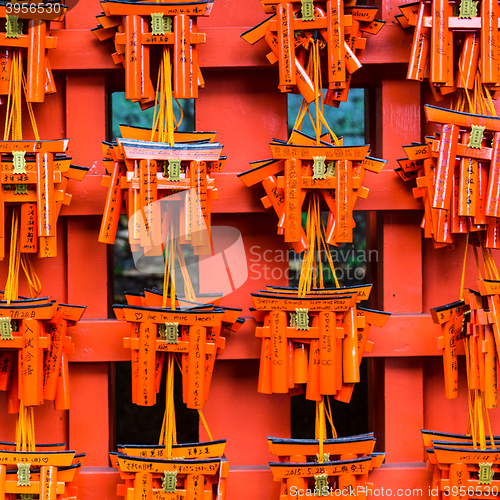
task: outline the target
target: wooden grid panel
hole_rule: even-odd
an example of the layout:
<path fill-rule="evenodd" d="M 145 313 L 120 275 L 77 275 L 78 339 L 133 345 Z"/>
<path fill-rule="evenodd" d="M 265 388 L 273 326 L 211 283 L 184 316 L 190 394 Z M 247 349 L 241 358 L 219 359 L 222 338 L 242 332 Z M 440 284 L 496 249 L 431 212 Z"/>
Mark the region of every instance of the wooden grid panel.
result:
<path fill-rule="evenodd" d="M 423 427 L 452 432 L 464 432 L 468 405 L 464 389 L 456 401 L 445 401 L 440 352 L 437 347 L 438 328 L 431 322 L 428 309 L 452 301 L 457 297 L 464 244 L 452 251 L 435 251 L 427 240 L 423 242 L 419 222 L 422 215 L 408 188 L 395 174 L 396 160 L 404 154 L 400 145 L 421 139 L 428 132 L 421 120 L 421 102 L 433 103 L 426 89 L 421 100 L 421 85 L 404 79 L 411 38 L 393 21 L 399 1 L 387 0 L 382 3 L 380 16 L 388 22 L 379 35 L 369 39 L 361 70 L 354 75 L 353 83 L 370 88 L 370 136 L 373 155 L 389 160 L 381 174 L 365 176 L 370 192 L 368 200 L 359 200 L 356 209 L 378 211 L 376 231 L 369 239 L 378 240 L 377 307 L 394 313 L 384 329 L 373 328 L 369 337 L 374 341 L 372 387 L 375 429 L 380 448 L 387 452 L 387 464 L 370 475 L 375 488 L 421 488 L 428 499 L 429 474 L 425 471 L 424 456 L 419 430 Z M 115 67 L 111 59 L 112 43 L 99 43 L 90 32 L 101 9 L 97 0 L 81 0 L 68 12 L 64 27 L 55 31 L 59 47 L 50 55 L 59 91 L 35 107 L 42 137 L 69 137 L 73 163 L 92 168 L 82 183 L 71 181 L 72 205 L 63 209 L 57 258 L 35 263 L 45 292 L 65 302 L 88 305 L 83 322 L 69 330 L 77 349 L 70 359 L 71 411 L 55 412 L 49 403 L 36 410 L 37 441 L 66 441 L 72 447 L 89 455 L 79 480 L 79 499 L 115 499 L 119 476 L 107 463 L 110 439 L 109 362 L 131 359 L 121 342 L 129 326 L 107 318 L 109 275 L 106 246 L 96 242 L 106 190 L 99 185 L 104 171 L 100 144 L 106 134 L 106 82 L 123 81 L 123 70 Z M 267 64 L 265 43 L 249 46 L 238 35 L 265 18 L 259 0 L 216 0 L 211 18 L 200 20 L 199 29 L 207 33 L 208 43 L 199 48 L 199 60 L 207 84 L 196 104 L 196 129 L 216 131 L 228 157 L 225 173 L 216 174 L 220 200 L 213 204 L 214 224 L 234 226 L 241 231 L 246 250 L 260 245 L 260 252 L 286 250 L 282 237 L 276 235 L 274 214 L 266 213 L 258 200 L 262 194 L 258 188 L 247 189 L 236 177 L 251 161 L 269 156 L 268 143 L 272 137 L 286 138 L 286 97 L 277 90 L 277 69 Z M 272 457 L 267 450 L 266 435 L 290 436 L 290 414 L 288 396 L 257 394 L 256 389 L 260 345 L 253 332 L 256 323 L 248 319 L 241 331 L 229 336 L 225 353 L 217 362 L 210 397 L 205 412 L 215 438 L 228 438 L 227 455 L 231 464 L 227 500 L 278 497 L 278 483 L 273 483 L 267 463 Z M 243 308 L 243 314 L 249 319 L 250 293 L 263 287 L 266 281 L 252 276 L 243 286 L 225 298 L 224 305 Z M 2 394 L 0 440 L 13 440 L 15 419 L 5 411 L 5 398 Z M 465 285 L 474 286 L 476 274 L 469 262 Z M 499 410 L 492 412 L 494 432 L 500 433 Z M 461 370 L 460 388 L 465 388 L 465 369 Z M 1 276 L 6 277 L 6 262 L 0 266 Z M 202 286 L 211 276 L 201 276 Z M 276 263 L 283 272 L 287 263 Z M 274 284 L 286 284 L 284 277 Z"/>

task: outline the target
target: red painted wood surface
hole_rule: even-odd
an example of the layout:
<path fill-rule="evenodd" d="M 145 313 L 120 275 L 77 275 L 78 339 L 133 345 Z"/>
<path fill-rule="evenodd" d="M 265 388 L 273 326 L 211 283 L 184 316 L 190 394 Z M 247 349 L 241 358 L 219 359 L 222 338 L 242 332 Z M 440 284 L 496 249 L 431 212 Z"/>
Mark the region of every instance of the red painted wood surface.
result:
<path fill-rule="evenodd" d="M 419 431 L 422 426 L 442 431 L 465 432 L 466 422 L 465 366 L 461 366 L 460 397 L 452 401 L 445 400 L 441 357 L 437 345 L 438 328 L 431 320 L 428 309 L 457 299 L 464 243 L 453 251 L 435 250 L 423 239 L 419 225 L 422 214 L 409 189 L 393 171 L 403 154 L 402 145 L 421 140 L 431 129 L 420 121 L 422 102 L 432 103 L 426 85 L 404 80 L 412 36 L 402 31 L 393 18 L 400 0 L 383 0 L 380 16 L 388 22 L 377 37 L 369 36 L 362 69 L 353 76 L 353 84 L 370 88 L 370 137 L 373 155 L 389 160 L 381 174 L 366 176 L 365 185 L 371 190 L 367 200 L 359 200 L 355 209 L 379 211 L 379 216 L 370 216 L 371 238 L 378 251 L 376 294 L 372 306 L 394 313 L 383 329 L 373 327 L 370 336 L 376 346 L 367 356 L 374 360 L 369 390 L 378 450 L 387 452 L 387 464 L 369 476 L 375 488 L 422 488 L 424 498 L 428 498 L 429 475 L 425 468 Z M 277 499 L 279 491 L 266 464 L 271 458 L 265 439 L 267 435 L 290 436 L 290 406 L 288 396 L 257 394 L 257 372 L 260 347 L 248 309 L 251 293 L 269 283 L 286 285 L 287 263 L 272 257 L 286 250 L 282 237 L 277 235 L 275 214 L 264 211 L 260 201 L 263 192 L 258 188 L 245 188 L 235 175 L 249 168 L 248 162 L 269 157 L 268 144 L 272 138 L 286 139 L 286 97 L 278 91 L 277 67 L 268 65 L 266 44 L 247 45 L 239 35 L 265 18 L 259 0 L 216 0 L 211 17 L 199 21 L 199 30 L 207 33 L 207 44 L 199 47 L 199 61 L 206 83 L 196 103 L 196 129 L 216 131 L 228 157 L 224 173 L 215 174 L 220 200 L 213 203 L 213 224 L 239 228 L 245 246 L 249 277 L 245 284 L 223 299 L 223 304 L 242 308 L 247 321 L 238 333 L 228 335 L 226 352 L 217 360 L 210 396 L 205 412 L 215 439 L 228 438 L 227 456 L 231 463 L 227 500 Z M 110 272 L 107 248 L 96 241 L 106 192 L 100 185 L 104 170 L 100 142 L 106 138 L 106 106 L 112 81 L 114 90 L 124 82 L 123 69 L 114 66 L 110 54 L 114 51 L 111 41 L 99 43 L 90 32 L 101 9 L 97 1 L 80 0 L 56 31 L 59 47 L 50 54 L 58 91 L 42 105 L 34 104 L 42 137 L 69 137 L 73 163 L 92 168 L 82 183 L 71 181 L 72 205 L 63 209 L 59 227 L 58 258 L 35 263 L 46 293 L 68 302 L 88 306 L 82 323 L 68 330 L 76 345 L 70 360 L 72 410 L 58 413 L 49 402 L 36 411 L 37 437 L 39 441 L 63 441 L 89 455 L 78 481 L 80 499 L 115 499 L 118 474 L 108 466 L 107 454 L 111 440 L 113 412 L 110 403 L 110 363 L 130 360 L 130 354 L 122 345 L 122 338 L 128 334 L 129 325 L 108 318 Z M 5 395 L 0 394 L 0 439 L 13 440 L 15 419 L 6 413 Z M 473 287 L 476 277 L 472 260 L 467 267 L 466 285 Z M 200 277 L 202 289 L 218 278 L 208 272 Z M 492 412 L 493 431 L 500 434 L 499 410 Z M 5 282 L 6 262 L 0 268 Z"/>

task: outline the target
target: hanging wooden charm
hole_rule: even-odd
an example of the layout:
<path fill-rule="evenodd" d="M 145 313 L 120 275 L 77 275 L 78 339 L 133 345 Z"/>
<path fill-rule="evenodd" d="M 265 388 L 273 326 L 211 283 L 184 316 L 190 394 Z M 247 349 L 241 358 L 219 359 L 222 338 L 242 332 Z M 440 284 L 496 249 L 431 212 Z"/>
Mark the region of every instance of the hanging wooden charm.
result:
<path fill-rule="evenodd" d="M 415 27 L 407 75 L 407 79 L 421 81 L 428 77 L 436 101 L 442 100 L 459 89 L 473 89 L 477 75 L 479 84 L 484 85 L 496 97 L 500 86 L 498 30 L 498 2 L 494 0 L 482 0 L 478 1 L 464 0 L 453 2 L 446 0 L 433 1 L 421 0 L 422 1 L 399 6 L 402 14 L 396 17 L 404 28 Z M 458 58 L 458 65 L 453 64 Z"/>
<path fill-rule="evenodd" d="M 43 102 L 45 95 L 55 93 L 56 89 L 49 59 L 49 51 L 57 47 L 57 39 L 50 33 L 50 21 L 62 21 L 68 7 L 58 2 L 48 2 L 44 4 L 31 4 L 27 2 L 4 3 L 0 8 L 0 16 L 4 28 L 0 34 L 0 59 L 1 63 L 0 96 L 7 96 L 12 95 L 12 90 L 15 84 L 12 72 L 12 66 L 26 60 L 26 81 L 25 96 L 27 102 Z M 1 102 L 6 102 L 3 97 Z"/>
<path fill-rule="evenodd" d="M 365 434 L 346 438 L 328 439 L 322 443 L 322 454 L 325 460 L 319 460 L 320 444 L 318 440 L 303 439 L 299 440 L 272 438 L 268 438 L 269 451 L 278 456 L 280 462 L 271 462 L 270 466 L 274 480 L 281 482 L 281 497 L 298 498 L 304 496 L 316 496 L 336 498 L 346 496 L 365 500 L 371 491 L 365 480 L 371 470 L 381 466 L 386 455 L 382 453 L 373 453 L 375 442 L 373 434 Z"/>
<path fill-rule="evenodd" d="M 474 440 L 468 435 L 441 433 L 425 430 L 421 430 L 427 457 L 428 470 L 432 470 L 432 489 L 439 495 L 465 499 L 482 498 L 492 499 L 497 496 L 500 485 L 500 480 L 494 479 L 495 473 L 500 472 L 500 456 L 497 448 L 500 444 L 500 436 L 491 436 L 489 447 L 484 449 L 478 449 Z"/>
<path fill-rule="evenodd" d="M 448 110 L 426 104 L 425 111 L 428 122 L 443 123 L 441 134 L 426 139 L 426 143 L 403 146 L 408 158 L 398 160 L 400 167 L 397 172 L 406 181 L 416 178 L 417 186 L 413 191 L 415 197 L 422 200 L 424 211 L 422 226 L 426 237 L 432 238 L 436 247 L 453 245 L 457 234 L 470 232 L 481 233 L 487 248 L 500 248 L 500 182 L 500 119 L 494 116 L 480 115 Z"/>
<path fill-rule="evenodd" d="M 61 445 L 37 445 L 33 450 L 27 451 L 16 450 L 15 442 L 9 448 L 0 450 L 0 494 L 4 498 L 35 498 L 69 500 L 77 498 L 77 487 L 69 485 L 78 477 L 85 455 L 78 455 L 73 451 L 65 451 L 57 448 Z M 2 443 L 3 448 L 10 443 Z"/>
<path fill-rule="evenodd" d="M 132 402 L 141 406 L 152 406 L 156 404 L 156 394 L 159 389 L 164 363 L 165 353 L 175 353 L 179 356 L 183 379 L 183 400 L 188 408 L 202 409 L 208 397 L 214 366 L 216 353 L 222 353 L 225 346 L 225 338 L 220 335 L 226 326 L 234 332 L 242 323 L 239 319 L 240 309 L 227 309 L 217 306 L 198 304 L 185 300 L 178 301 L 175 309 L 161 308 L 162 296 L 151 293 L 153 304 L 148 304 L 147 297 L 143 306 L 135 305 L 115 305 L 114 309 L 117 319 L 128 321 L 132 326 L 132 337 L 124 339 L 124 347 L 132 349 Z M 160 306 L 155 305 L 159 300 Z"/>
<path fill-rule="evenodd" d="M 249 187 L 261 183 L 267 195 L 260 200 L 266 208 L 272 207 L 279 219 L 278 234 L 283 234 L 286 242 L 298 253 L 309 247 L 302 226 L 302 206 L 308 193 L 317 192 L 325 202 L 329 210 L 328 223 L 325 236 L 327 243 L 335 246 L 352 241 L 352 231 L 355 226 L 353 215 L 354 206 L 358 197 L 367 198 L 369 190 L 361 185 L 367 169 L 376 173 L 382 169 L 386 161 L 368 156 L 370 146 L 343 146 L 333 143 L 331 137 L 323 136 L 320 144 L 299 131 L 294 130 L 289 142 L 275 140 L 270 144 L 272 159 L 254 162 L 254 168 L 238 176 Z"/>
<path fill-rule="evenodd" d="M 214 140 L 216 133 L 174 133 L 175 141 L 174 145 L 146 140 L 144 130 L 126 126 L 121 126 L 123 138 L 117 138 L 117 144 L 104 143 L 103 149 L 108 161 L 110 175 L 104 176 L 103 184 L 109 188 L 99 238 L 100 242 L 114 244 L 122 202 L 126 201 L 127 217 L 130 222 L 129 239 L 132 250 L 142 248 L 148 250 L 150 255 L 152 249 L 156 246 L 156 253 L 161 253 L 161 244 L 165 239 L 172 212 L 162 209 L 160 200 L 164 199 L 166 203 L 173 205 L 174 198 L 165 199 L 175 193 L 185 193 L 176 203 L 185 205 L 178 209 L 180 227 L 184 229 L 182 243 L 193 245 L 196 255 L 211 254 L 210 241 L 211 200 L 217 200 L 217 190 L 210 172 L 221 172 L 225 162 L 225 157 L 221 156 L 223 146 Z"/>
<path fill-rule="evenodd" d="M 362 66 L 360 62 L 366 46 L 365 33 L 377 34 L 386 22 L 375 19 L 379 7 L 359 6 L 352 2 L 345 3 L 341 0 L 314 1 L 284 0 L 262 0 L 264 11 L 271 16 L 240 36 L 251 45 L 264 38 L 272 51 L 267 57 L 271 64 L 278 62 L 279 70 L 279 89 L 283 92 L 299 91 L 308 104 L 316 98 L 317 89 L 306 68 L 312 59 L 313 41 L 321 39 L 320 50 L 326 54 L 328 81 L 328 89 L 325 99 L 325 104 L 338 107 L 341 102 L 347 99 L 352 74 Z"/>
<path fill-rule="evenodd" d="M 100 41 L 113 38 L 116 51 L 112 56 L 115 64 L 123 64 L 125 71 L 125 98 L 134 100 L 146 105 L 155 101 L 155 89 L 151 80 L 150 69 L 150 49 L 155 46 L 167 46 L 172 48 L 174 98 L 179 99 L 189 99 L 198 97 L 198 87 L 203 87 L 204 83 L 198 63 L 197 45 L 206 41 L 206 35 L 197 31 L 197 17 L 208 16 L 212 10 L 213 0 L 199 1 L 163 1 L 159 3 L 149 2 L 134 3 L 124 0 L 120 1 L 101 2 L 104 13 L 96 17 L 101 24 L 92 31 Z"/>
<path fill-rule="evenodd" d="M 390 317 L 389 313 L 369 310 L 356 305 L 362 300 L 368 300 L 371 285 L 362 285 L 357 287 L 312 289 L 304 296 L 298 296 L 298 289 L 271 287 L 252 296 L 254 307 L 251 311 L 258 322 L 265 325 L 256 329 L 256 336 L 262 338 L 258 391 L 264 393 L 287 393 L 300 384 L 307 384 L 306 399 L 321 401 L 324 396 L 332 395 L 338 400 L 349 403 L 355 383 L 360 381 L 359 367 L 364 352 L 371 352 L 372 343 L 367 339 L 371 325 L 382 327 Z"/>
<path fill-rule="evenodd" d="M 67 189 L 69 179 L 82 180 L 89 168 L 71 165 L 71 158 L 64 154 L 68 146 L 68 139 L 51 141 L 37 140 L 0 141 L 1 174 L 0 181 L 0 220 L 4 220 L 4 215 L 9 206 L 20 206 L 21 241 L 19 250 L 23 253 L 38 253 L 39 257 L 55 257 L 57 253 L 57 222 L 62 206 L 70 204 L 72 198 Z M 0 258 L 5 257 L 5 223 L 0 221 Z"/>
<path fill-rule="evenodd" d="M 148 500 L 165 497 L 174 494 L 184 498 L 190 498 L 194 500 L 202 500 L 212 497 L 214 488 L 218 493 L 218 498 L 225 499 L 226 483 L 229 471 L 229 463 L 224 456 L 225 440 L 192 444 L 183 444 L 173 445 L 171 457 L 167 459 L 166 448 L 156 446 L 130 445 L 118 446 L 118 453 L 110 453 L 110 460 L 113 466 L 119 470 L 121 479 L 125 480 L 125 484 L 118 486 L 117 494 L 126 498 L 141 498 Z"/>

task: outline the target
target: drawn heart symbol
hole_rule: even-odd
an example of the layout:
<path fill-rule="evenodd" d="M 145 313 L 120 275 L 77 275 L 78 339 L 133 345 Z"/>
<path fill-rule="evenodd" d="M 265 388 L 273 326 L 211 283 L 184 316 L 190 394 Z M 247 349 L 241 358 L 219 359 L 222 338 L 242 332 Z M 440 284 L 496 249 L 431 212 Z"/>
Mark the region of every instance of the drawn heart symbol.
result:
<path fill-rule="evenodd" d="M 45 464 L 46 463 L 48 462 L 48 458 L 42 458 L 42 460 Z"/>

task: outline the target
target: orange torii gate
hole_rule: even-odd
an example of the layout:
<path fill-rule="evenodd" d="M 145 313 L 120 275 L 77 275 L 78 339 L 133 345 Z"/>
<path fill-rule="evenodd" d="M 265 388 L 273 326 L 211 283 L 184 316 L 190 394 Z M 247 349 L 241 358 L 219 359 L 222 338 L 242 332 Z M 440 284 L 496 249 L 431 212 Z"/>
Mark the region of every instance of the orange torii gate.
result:
<path fill-rule="evenodd" d="M 335 146 L 324 141 L 318 147 L 313 139 L 297 131 L 293 131 L 294 143 L 290 144 L 283 141 L 274 140 L 270 145 L 273 159 L 253 162 L 254 168 L 237 176 L 249 187 L 261 182 L 267 194 L 262 200 L 266 208 L 272 206 L 279 218 L 278 232 L 284 234 L 285 242 L 290 243 L 298 253 L 308 247 L 302 224 L 302 205 L 309 190 L 318 189 L 329 209 L 329 215 L 325 238 L 327 243 L 334 245 L 352 241 L 352 230 L 355 225 L 352 214 L 357 197 L 367 198 L 369 190 L 361 185 L 366 169 L 378 173 L 387 161 L 368 156 L 370 146 Z"/>
<path fill-rule="evenodd" d="M 4 224 L 6 204 L 21 204 L 20 237 L 20 250 L 24 253 L 39 253 L 39 257 L 55 257 L 57 252 L 56 225 L 62 205 L 69 205 L 72 196 L 66 192 L 69 179 L 82 180 L 89 168 L 71 165 L 71 159 L 62 154 L 67 150 L 69 139 L 61 140 L 42 140 L 0 141 L 0 222 L 0 258 L 5 257 L 5 228 Z"/>
<path fill-rule="evenodd" d="M 110 454 L 111 464 L 119 470 L 121 478 L 126 481 L 124 485 L 118 485 L 118 495 L 128 498 L 140 498 L 145 500 L 162 499 L 168 500 L 174 495 L 181 500 L 225 500 L 225 483 L 229 470 L 229 462 L 222 457 L 191 459 L 185 459 L 173 458 L 169 460 L 159 458 L 130 456 L 124 453 Z M 185 450 L 192 449 L 195 445 L 181 445 Z M 211 442 L 198 444 L 209 446 Z"/>
<path fill-rule="evenodd" d="M 359 382 L 359 367 L 364 351 L 371 351 L 372 343 L 367 340 L 370 324 L 384 325 L 390 314 L 377 311 L 372 311 L 358 307 L 356 303 L 368 296 L 371 285 L 363 285 L 362 287 L 314 289 L 304 297 L 297 297 L 297 289 L 270 287 L 266 290 L 252 295 L 254 307 L 251 311 L 258 322 L 262 322 L 264 326 L 256 328 L 256 336 L 262 337 L 262 343 L 258 390 L 264 393 L 286 393 L 297 384 L 307 383 L 306 398 L 318 401 L 325 395 L 334 395 L 335 399 L 346 402 L 350 401 L 354 384 Z M 305 345 L 309 343 L 309 353 Z"/>
<path fill-rule="evenodd" d="M 36 451 L 15 451 L 15 443 L 5 443 L 12 449 L 4 449 L 3 444 L 0 450 L 0 498 L 16 498 L 18 494 L 22 497 L 26 495 L 32 498 L 36 495 L 41 499 L 53 500 L 76 499 L 77 488 L 69 485 L 78 475 L 86 454 L 75 454 L 75 451 L 66 451 L 58 448 L 66 445 L 38 445 Z"/>
<path fill-rule="evenodd" d="M 161 244 L 165 241 L 170 214 L 161 212 L 155 202 L 173 193 L 184 191 L 187 195 L 178 203 L 185 202 L 179 212 L 182 243 L 190 243 L 194 248 L 196 254 L 209 253 L 210 201 L 217 199 L 217 191 L 209 172 L 222 171 L 226 159 L 221 153 L 223 146 L 214 142 L 215 132 L 175 133 L 175 142 L 173 148 L 168 144 L 148 141 L 151 137 L 151 130 L 122 126 L 122 132 L 126 138 L 119 138 L 116 145 L 104 144 L 105 156 L 113 161 L 113 168 L 109 177 L 105 176 L 102 183 L 109 188 L 99 237 L 99 241 L 112 244 L 115 238 L 121 206 L 125 197 L 127 207 L 127 213 L 131 226 L 129 240 L 133 248 L 137 245 L 151 249 L 155 247 L 161 253 Z M 157 132 L 152 139 L 157 138 Z M 182 142 L 189 140 L 189 144 Z"/>
<path fill-rule="evenodd" d="M 115 305 L 114 309 L 117 319 L 132 322 L 132 336 L 124 339 L 124 346 L 132 350 L 132 401 L 137 405 L 150 406 L 155 404 L 156 394 L 159 389 L 165 352 L 180 353 L 183 378 L 183 399 L 188 408 L 202 408 L 208 396 L 215 360 L 216 352 L 222 352 L 225 346 L 225 338 L 221 336 L 222 328 L 226 326 L 235 332 L 234 324 L 241 325 L 239 318 L 241 310 L 220 308 L 209 304 L 199 304 L 180 299 L 177 303 L 184 307 L 174 310 L 155 306 L 123 305 Z"/>
<path fill-rule="evenodd" d="M 403 27 L 415 26 L 407 77 L 408 79 L 422 81 L 427 58 L 430 54 L 430 83 L 437 101 L 459 88 L 472 89 L 478 69 L 481 76 L 481 82 L 491 89 L 497 95 L 499 84 L 499 71 L 498 62 L 499 56 L 498 29 L 499 25 L 498 12 L 498 2 L 494 0 L 486 0 L 465 2 L 457 2 L 446 0 L 423 0 L 419 2 L 399 6 L 402 14 L 397 17 Z M 464 38 L 458 64 L 459 68 L 454 76 L 453 60 L 454 60 L 453 48 L 459 34 Z"/>
<path fill-rule="evenodd" d="M 155 101 L 155 90 L 150 75 L 150 47 L 156 45 L 173 47 L 173 61 L 174 97 L 180 99 L 197 98 L 199 86 L 203 87 L 204 83 L 198 63 L 196 45 L 206 41 L 206 35 L 197 31 L 197 16 L 209 16 L 213 5 L 213 0 L 189 1 L 136 2 L 109 0 L 101 3 L 104 13 L 96 18 L 101 22 L 93 31 L 99 40 L 114 38 L 116 51 L 112 57 L 116 64 L 122 63 L 125 68 L 125 91 L 126 99 L 138 100 L 145 105 Z"/>
<path fill-rule="evenodd" d="M 280 496 L 281 500 L 287 500 L 298 499 L 304 496 L 317 496 L 335 498 L 342 496 L 347 496 L 351 498 L 366 499 L 370 491 L 367 481 L 369 472 L 374 468 L 380 467 L 385 459 L 385 453 L 375 453 L 357 458 L 355 454 L 346 453 L 343 460 L 331 460 L 326 452 L 326 460 L 320 463 L 316 462 L 298 462 L 306 457 L 292 454 L 290 462 L 270 462 L 270 467 L 275 481 L 281 482 L 281 491 Z M 300 444 L 290 445 L 290 451 L 300 451 Z M 316 444 L 317 450 L 319 450 L 319 444 Z"/>
<path fill-rule="evenodd" d="M 432 487 L 437 489 L 439 495 L 444 495 L 465 500 L 481 497 L 481 498 L 492 499 L 498 497 L 500 490 L 500 480 L 494 479 L 494 475 L 500 471 L 500 453 L 498 448 L 487 448 L 483 450 L 476 448 L 468 435 L 455 435 L 435 434 L 436 437 L 443 437 L 443 440 L 433 439 L 433 435 L 426 434 L 429 431 L 422 431 L 429 466 L 433 472 Z M 494 441 L 495 447 L 499 445 L 500 441 Z"/>
<path fill-rule="evenodd" d="M 58 303 L 48 297 L 44 298 L 17 300 L 8 304 L 4 301 L 0 301 L 0 324 L 1 328 L 0 345 L 0 390 L 8 391 L 9 413 L 17 413 L 21 398 L 26 406 L 36 406 L 42 404 L 45 399 L 54 401 L 57 410 L 69 409 L 70 405 L 69 385 L 68 354 L 72 353 L 74 348 L 71 339 L 67 334 L 67 327 L 78 323 L 86 307 Z M 14 354 L 18 350 L 18 364 L 16 364 Z"/>
<path fill-rule="evenodd" d="M 500 248 L 500 118 L 454 111 L 426 105 L 425 111 L 428 122 L 444 124 L 439 137 L 428 137 L 426 143 L 403 146 L 409 158 L 398 160 L 401 168 L 398 172 L 404 180 L 417 179 L 417 187 L 413 191 L 414 197 L 423 199 L 424 215 L 422 226 L 426 237 L 432 237 L 436 246 L 446 246 L 454 243 L 454 234 L 481 231 L 485 231 L 485 243 L 488 248 Z M 493 144 L 490 148 L 487 143 Z"/>
<path fill-rule="evenodd" d="M 279 87 L 282 92 L 291 92 L 296 86 L 308 104 L 316 98 L 314 85 L 305 69 L 306 53 L 317 31 L 327 44 L 327 59 L 328 91 L 325 103 L 338 106 L 339 102 L 347 100 L 351 75 L 362 66 L 359 60 L 363 54 L 366 46 L 366 39 L 359 34 L 364 33 L 377 34 L 386 22 L 374 19 L 379 8 L 353 5 L 344 6 L 344 0 L 329 0 L 321 2 L 308 1 L 271 0 L 262 2 L 265 12 L 274 14 L 263 22 L 240 36 L 251 45 L 264 38 L 272 51 L 267 57 L 272 64 L 279 61 Z"/>
<path fill-rule="evenodd" d="M 195 460 L 220 459 L 220 469 L 216 475 L 205 475 L 203 479 L 204 495 L 205 500 L 224 500 L 226 490 L 226 482 L 229 470 L 229 463 L 224 456 L 225 440 L 172 445 L 171 454 L 171 460 L 180 461 L 186 459 L 190 465 Z M 121 470 L 118 455 L 147 459 L 167 459 L 167 451 L 164 445 L 118 445 L 118 453 L 114 452 L 110 453 L 110 459 L 113 467 Z M 117 486 L 117 495 L 128 497 L 127 495 L 134 491 L 136 478 L 132 475 L 128 474 L 122 476 L 126 483 Z M 171 490 L 175 489 L 173 484 L 165 485 L 165 472 L 161 482 L 153 479 L 151 493 L 155 499 L 166 497 L 167 492 L 160 490 L 167 486 Z M 186 491 L 186 483 L 181 487 L 182 483 L 180 481 L 178 490 L 176 480 L 175 482 L 176 494 L 183 498 L 192 494 Z M 213 488 L 217 491 L 216 497 L 212 498 Z M 177 477 L 175 473 L 169 475 L 175 475 L 177 481 Z"/>
<path fill-rule="evenodd" d="M 25 49 L 27 61 L 26 82 L 26 102 L 43 102 L 45 95 L 56 92 L 55 85 L 47 52 L 47 50 L 56 48 L 57 38 L 50 36 L 50 21 L 62 21 L 68 7 L 61 3 L 52 1 L 44 4 L 31 4 L 27 2 L 4 3 L 0 4 L 0 18 L 4 18 L 5 26 L 5 31 L 0 33 L 0 95 L 9 95 L 11 83 L 11 70 L 14 49 Z M 27 21 L 25 30 L 23 21 Z"/>

